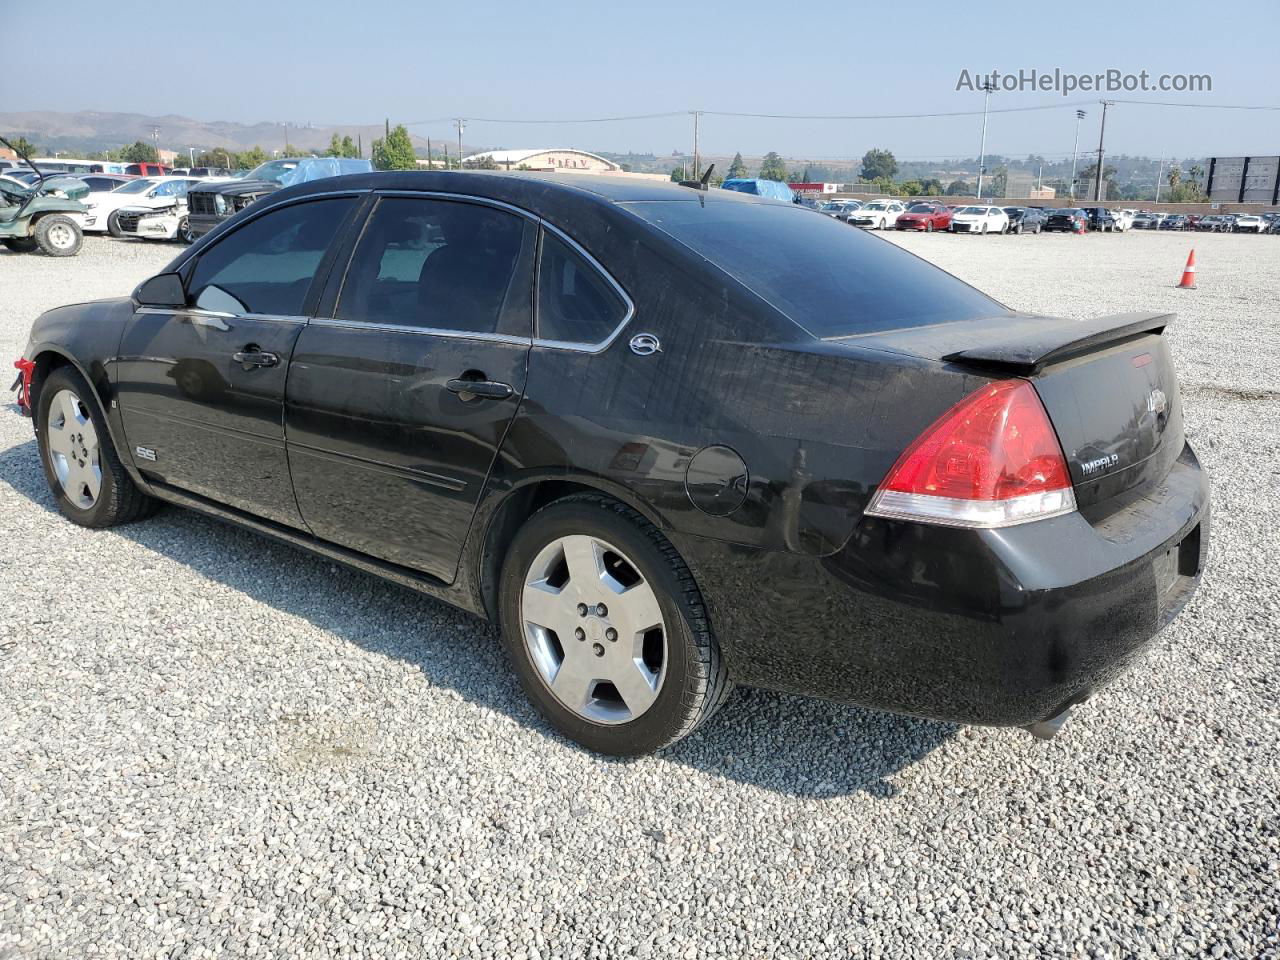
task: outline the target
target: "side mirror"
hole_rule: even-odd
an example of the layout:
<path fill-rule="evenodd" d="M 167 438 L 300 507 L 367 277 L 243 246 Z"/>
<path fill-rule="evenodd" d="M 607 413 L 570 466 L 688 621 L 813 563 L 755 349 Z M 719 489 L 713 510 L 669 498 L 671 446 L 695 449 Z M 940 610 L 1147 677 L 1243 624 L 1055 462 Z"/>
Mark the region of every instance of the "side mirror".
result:
<path fill-rule="evenodd" d="M 186 307 L 186 295 L 180 276 L 175 273 L 162 273 L 145 281 L 137 287 L 132 296 L 141 305 L 146 306 L 179 309 Z"/>

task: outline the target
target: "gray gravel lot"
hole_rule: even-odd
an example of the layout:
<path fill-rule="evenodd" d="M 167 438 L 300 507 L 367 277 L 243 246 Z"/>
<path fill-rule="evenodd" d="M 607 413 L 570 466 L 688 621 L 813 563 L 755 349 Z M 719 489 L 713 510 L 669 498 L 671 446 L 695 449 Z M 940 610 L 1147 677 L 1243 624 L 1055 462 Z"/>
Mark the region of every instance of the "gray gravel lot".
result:
<path fill-rule="evenodd" d="M 1280 238 L 1131 233 L 1085 237 L 891 237 L 1018 308 L 1077 316 L 1137 309 L 1177 309 L 1182 318 L 1173 335 L 1192 439 L 1215 481 L 1211 567 L 1197 598 L 1129 675 L 1082 708 L 1055 741 L 1043 745 L 1019 731 L 960 728 L 753 691 L 738 691 L 709 727 L 659 756 L 625 763 L 593 757 L 550 733 L 523 699 L 489 627 L 440 604 L 175 508 L 137 525 L 94 533 L 60 520 L 43 482 L 30 427 L 5 395 L 0 418 L 0 957 L 401 957 L 1280 957 L 1280 710 L 1280 523 Z M 74 260 L 0 252 L 0 358 L 17 357 L 38 311 L 69 301 L 124 293 L 164 264 L 177 248 L 90 238 Z M 1197 246 L 1200 290 L 1173 290 L 1191 244 Z"/>

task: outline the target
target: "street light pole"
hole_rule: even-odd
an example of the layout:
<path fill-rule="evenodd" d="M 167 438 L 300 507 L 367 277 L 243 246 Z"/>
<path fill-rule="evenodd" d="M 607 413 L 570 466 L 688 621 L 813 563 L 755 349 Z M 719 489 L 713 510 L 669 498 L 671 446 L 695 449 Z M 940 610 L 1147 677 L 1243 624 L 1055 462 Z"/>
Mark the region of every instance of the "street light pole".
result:
<path fill-rule="evenodd" d="M 1163 168 L 1164 152 L 1163 149 L 1159 161 L 1155 189 L 1155 202 L 1159 203 L 1162 176 L 1163 174 Z"/>
<path fill-rule="evenodd" d="M 693 172 L 691 180 L 699 180 L 700 157 L 699 152 L 699 124 L 701 111 L 692 111 L 694 119 L 693 140 Z"/>
<path fill-rule="evenodd" d="M 1086 112 L 1082 109 L 1076 109 L 1077 123 L 1073 145 L 1071 178 L 1069 186 L 1070 200 L 1075 201 L 1074 192 L 1076 180 L 1076 168 L 1078 153 L 1078 144 L 1081 121 L 1085 118 Z"/>
<path fill-rule="evenodd" d="M 1104 151 L 1104 143 L 1106 112 L 1110 102 L 1102 99 L 1103 112 L 1101 120 L 1096 172 L 1095 177 L 1095 201 L 1101 201 L 1101 195 L 1103 175 Z"/>
<path fill-rule="evenodd" d="M 995 89 L 990 79 L 983 81 L 982 88 L 984 95 L 984 105 L 978 176 L 977 187 L 977 198 L 980 202 L 982 196 L 983 178 L 985 166 L 985 142 L 987 127 L 989 95 Z"/>
<path fill-rule="evenodd" d="M 462 118 L 455 118 L 454 122 L 457 128 L 458 144 L 458 165 L 460 170 L 462 167 L 463 143 L 462 139 L 466 121 Z"/>

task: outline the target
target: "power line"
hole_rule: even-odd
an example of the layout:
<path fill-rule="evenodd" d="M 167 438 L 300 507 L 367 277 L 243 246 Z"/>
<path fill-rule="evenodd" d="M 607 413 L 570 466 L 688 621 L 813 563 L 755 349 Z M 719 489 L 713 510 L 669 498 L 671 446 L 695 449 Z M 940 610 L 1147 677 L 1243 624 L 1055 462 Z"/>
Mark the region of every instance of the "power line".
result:
<path fill-rule="evenodd" d="M 804 120 L 836 120 L 840 121 L 855 120 L 920 119 L 982 115 L 984 110 L 976 110 L 941 112 L 900 114 L 831 115 L 774 114 L 745 113 L 721 111 L 701 111 L 704 115 L 761 119 Z M 1065 101 L 1042 105 L 990 109 L 988 113 L 1008 113 L 1050 110 L 1073 107 L 1079 103 L 1092 103 L 1096 101 Z"/>
<path fill-rule="evenodd" d="M 522 118 L 499 118 L 465 117 L 467 123 L 532 124 L 588 124 L 665 118 L 687 116 L 691 111 L 671 111 L 658 113 L 589 118 L 536 119 Z M 424 125 L 457 121 L 456 116 L 409 122 L 404 125 Z"/>
<path fill-rule="evenodd" d="M 1136 105 L 1164 106 L 1203 109 L 1220 109 L 1270 111 L 1280 111 L 1280 105 L 1246 105 L 1202 103 L 1193 103 L 1170 101 L 1136 100 L 1112 99 L 1107 102 Z"/>

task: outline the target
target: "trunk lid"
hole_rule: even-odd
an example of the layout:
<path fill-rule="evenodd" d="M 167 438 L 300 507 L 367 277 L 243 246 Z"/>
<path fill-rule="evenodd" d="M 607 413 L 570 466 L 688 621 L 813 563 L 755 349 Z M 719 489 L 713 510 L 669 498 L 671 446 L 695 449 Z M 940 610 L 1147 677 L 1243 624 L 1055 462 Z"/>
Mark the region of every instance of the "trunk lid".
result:
<path fill-rule="evenodd" d="M 853 338 L 845 342 L 952 363 L 996 375 L 1027 377 L 1037 389 L 1063 446 L 1081 510 L 1088 515 L 1101 511 L 1117 497 L 1163 479 L 1185 445 L 1181 401 L 1168 343 L 1162 332 L 1175 319 L 1172 314 L 1134 313 L 1077 321 L 1018 315 L 973 320 Z"/>

